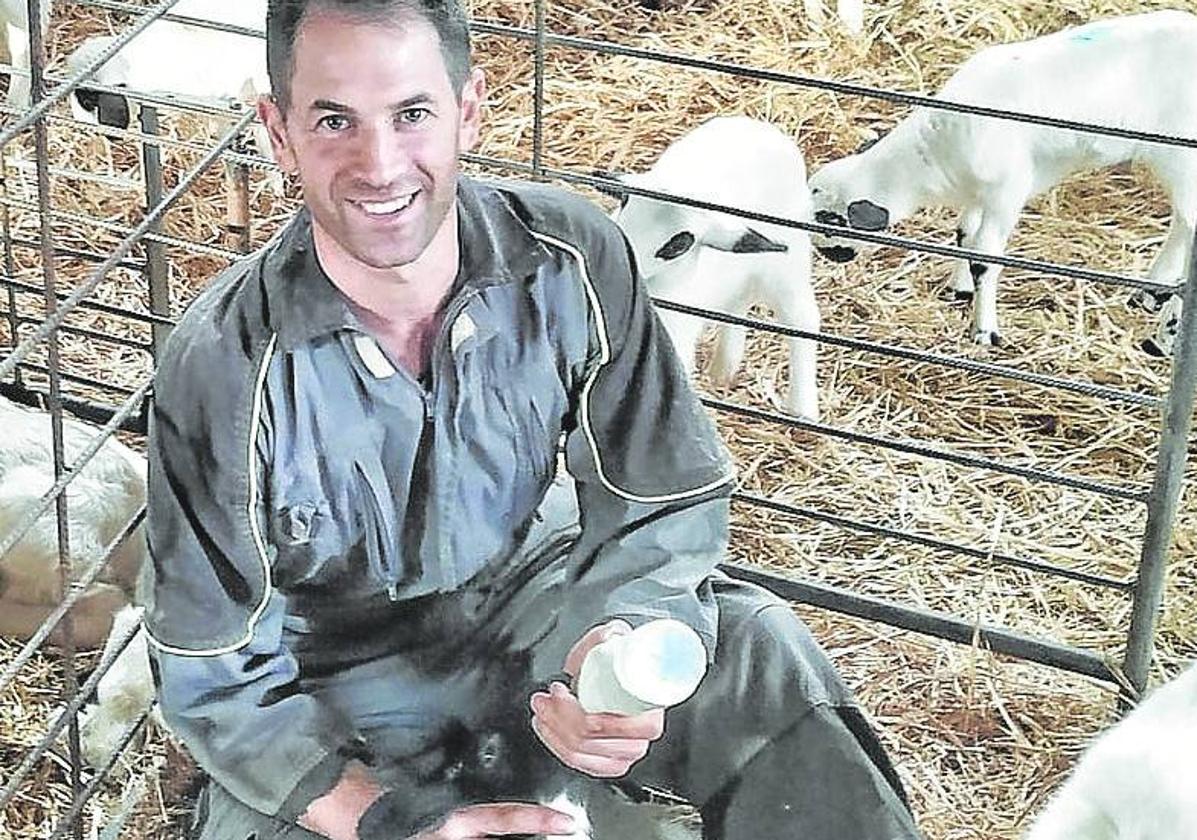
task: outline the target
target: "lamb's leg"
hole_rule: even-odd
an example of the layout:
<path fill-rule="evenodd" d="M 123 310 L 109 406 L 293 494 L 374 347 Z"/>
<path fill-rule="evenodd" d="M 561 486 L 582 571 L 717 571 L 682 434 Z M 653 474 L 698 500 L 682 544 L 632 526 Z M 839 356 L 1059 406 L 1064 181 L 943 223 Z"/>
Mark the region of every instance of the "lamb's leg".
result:
<path fill-rule="evenodd" d="M 837 7 L 837 14 L 846 30 L 855 35 L 863 34 L 864 28 L 864 0 L 838 0 Z"/>
<path fill-rule="evenodd" d="M 826 14 L 822 0 L 804 0 L 803 4 L 804 10 L 804 14 L 810 23 L 820 25 L 826 20 Z"/>
<path fill-rule="evenodd" d="M 966 209 L 959 217 L 956 233 L 956 246 L 972 250 L 976 248 L 976 236 L 982 220 L 982 213 L 979 207 Z M 961 259 L 955 262 L 952 286 L 955 301 L 973 301 L 975 288 L 974 280 L 969 261 Z"/>
<path fill-rule="evenodd" d="M 820 416 L 816 377 L 817 367 L 817 342 L 807 339 L 790 339 L 788 407 L 791 412 L 806 419 L 817 422 Z M 798 275 L 782 278 L 786 283 L 785 288 L 774 290 L 782 292 L 771 303 L 777 311 L 779 320 L 807 332 L 816 333 L 820 332 L 820 316 L 808 270 L 805 277 Z"/>
<path fill-rule="evenodd" d="M 1150 162 L 1169 195 L 1172 206 L 1169 232 L 1149 271 L 1149 279 L 1160 284 L 1179 287 L 1187 275 L 1190 262 L 1194 234 L 1197 229 L 1197 154 L 1190 152 L 1182 156 L 1178 150 L 1168 150 L 1168 155 L 1160 154 Z M 1130 303 L 1149 312 L 1160 312 L 1169 299 L 1170 294 L 1138 289 L 1130 298 Z"/>
<path fill-rule="evenodd" d="M 746 342 L 746 328 L 728 324 L 724 324 L 719 327 L 710 369 L 710 375 L 713 382 L 722 387 L 730 385 L 743 360 Z"/>
<path fill-rule="evenodd" d="M 6 102 L 11 106 L 19 108 L 29 108 L 31 92 L 31 81 L 28 75 L 30 64 L 28 32 L 9 23 L 5 23 L 6 34 L 11 65 L 16 69 L 10 77 Z"/>
<path fill-rule="evenodd" d="M 1149 278 L 1157 283 L 1179 286 L 1187 275 L 1195 230 L 1197 226 L 1197 183 L 1173 191 L 1181 194 L 1181 201 L 1174 197 L 1169 233 L 1149 272 Z M 1197 178 L 1197 167 L 1191 177 Z"/>
<path fill-rule="evenodd" d="M 676 352 L 687 375 L 693 378 L 695 374 L 695 361 L 697 345 L 706 324 L 705 319 L 677 312 L 660 309 L 658 313 L 661 321 L 670 337 Z"/>
<path fill-rule="evenodd" d="M 981 345 L 999 346 L 1002 340 L 998 324 L 997 309 L 997 288 L 1002 266 L 978 261 L 970 261 L 969 269 L 976 285 L 977 293 L 973 311 L 973 334 L 974 342 Z M 975 249 L 984 253 L 1000 255 L 1004 253 L 1005 247 L 1021 209 L 1022 200 L 1013 205 L 985 207 L 975 239 Z"/>

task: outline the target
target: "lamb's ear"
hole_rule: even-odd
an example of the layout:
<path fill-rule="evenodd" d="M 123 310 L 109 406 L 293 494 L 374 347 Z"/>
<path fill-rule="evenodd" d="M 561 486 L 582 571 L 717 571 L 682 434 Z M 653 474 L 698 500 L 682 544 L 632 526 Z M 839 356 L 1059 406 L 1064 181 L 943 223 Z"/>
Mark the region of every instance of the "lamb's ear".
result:
<path fill-rule="evenodd" d="M 889 226 L 889 211 L 865 199 L 850 202 L 847 208 L 847 219 L 849 227 L 865 231 L 883 231 Z"/>
<path fill-rule="evenodd" d="M 621 205 L 627 201 L 628 193 L 620 188 L 617 184 L 595 184 L 594 188 L 603 193 L 620 199 Z M 626 174 L 607 170 L 598 169 L 591 171 L 590 175 L 595 178 L 600 178 L 616 182 L 620 184 L 627 182 L 630 176 Z"/>
<path fill-rule="evenodd" d="M 122 95 L 105 92 L 97 92 L 98 107 L 97 116 L 99 124 L 122 129 L 129 129 L 131 122 L 131 113 L 128 99 Z"/>
<path fill-rule="evenodd" d="M 713 225 L 705 231 L 701 239 L 701 243 L 714 249 L 727 252 L 743 253 L 787 252 L 788 245 L 774 241 L 746 225 L 727 222 L 720 222 Z"/>
<path fill-rule="evenodd" d="M 879 134 L 875 136 L 864 140 L 852 154 L 857 155 L 864 153 L 874 146 L 884 135 Z"/>

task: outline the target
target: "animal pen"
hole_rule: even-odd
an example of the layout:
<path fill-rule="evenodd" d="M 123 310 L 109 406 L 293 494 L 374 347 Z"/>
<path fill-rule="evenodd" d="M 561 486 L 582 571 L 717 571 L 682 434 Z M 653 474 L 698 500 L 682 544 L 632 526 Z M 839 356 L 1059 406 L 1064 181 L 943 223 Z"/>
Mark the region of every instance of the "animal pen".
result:
<path fill-rule="evenodd" d="M 1001 264 L 1007 266 L 1001 304 L 1009 342 L 1001 348 L 975 347 L 966 336 L 966 314 L 946 301 L 950 258 L 971 253 L 947 244 L 954 222 L 941 212 L 922 212 L 894 234 L 854 234 L 884 248 L 845 267 L 816 259 L 814 276 L 824 326 L 816 337 L 788 329 L 761 312 L 750 319 L 698 311 L 702 317 L 751 327 L 746 371 L 726 390 L 698 383 L 739 466 L 728 569 L 792 599 L 874 719 L 904 778 L 922 828 L 931 838 L 1014 838 L 1066 773 L 1084 744 L 1114 717 L 1119 686 L 1131 695 L 1197 655 L 1197 566 L 1191 561 L 1197 513 L 1185 465 L 1197 356 L 1191 284 L 1174 362 L 1147 358 L 1136 345 L 1154 326 L 1124 303 L 1134 289 L 1166 290 L 1139 278 L 1162 237 L 1164 195 L 1136 170 L 1125 167 L 1076 177 L 1031 203 Z M 801 18 L 801 5 L 783 0 L 683 0 L 654 12 L 620 0 L 473 0 L 474 51 L 491 87 L 481 149 L 466 162 L 472 174 L 552 180 L 609 205 L 594 170 L 643 170 L 675 138 L 711 115 L 741 112 L 773 122 L 800 141 L 811 171 L 893 124 L 911 105 L 978 111 L 927 97 L 963 58 L 989 43 L 1023 39 L 1095 18 L 1165 5 L 1104 0 L 1052 4 L 983 0 L 960 12 L 947 0 L 869 2 L 862 37 Z M 121 131 L 74 121 L 64 103 L 81 78 L 62 75 L 65 57 L 87 34 L 120 33 L 116 49 L 175 5 L 94 0 L 57 0 L 43 58 L 40 32 L 31 32 L 34 107 L 7 113 L 3 130 L 3 288 L 0 292 L 0 394 L 97 422 L 96 445 L 110 434 L 142 447 L 155 350 L 192 297 L 223 267 L 267 241 L 299 204 L 294 183 L 279 197 L 266 188 L 271 163 L 239 147 L 253 112 L 119 90 L 140 103 L 140 130 Z M 100 769 L 82 766 L 75 717 L 108 664 L 73 648 L 68 620 L 51 646 L 48 624 L 28 643 L 0 640 L 0 837 L 178 837 L 184 830 L 197 771 L 161 732 L 126 732 L 124 750 Z M 816 338 L 820 345 L 823 422 L 800 421 L 779 411 L 785 356 L 778 334 Z M 1194 148 L 1197 139 L 980 109 L 986 115 Z M 64 514 L 64 488 L 81 464 L 63 464 L 42 509 Z M 76 570 L 60 615 L 99 570 Z M 817 232 L 829 228 L 804 220 L 765 219 Z M 0 534 L 0 554 L 20 537 Z"/>

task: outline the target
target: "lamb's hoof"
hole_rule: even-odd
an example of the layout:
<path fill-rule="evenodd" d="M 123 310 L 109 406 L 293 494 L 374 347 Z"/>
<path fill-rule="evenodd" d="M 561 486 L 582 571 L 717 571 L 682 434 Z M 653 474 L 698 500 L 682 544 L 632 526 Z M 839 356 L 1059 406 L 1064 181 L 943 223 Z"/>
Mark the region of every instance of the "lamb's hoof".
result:
<path fill-rule="evenodd" d="M 1148 289 L 1136 289 L 1127 300 L 1128 307 L 1141 310 L 1151 314 L 1157 314 L 1173 293 Z"/>
<path fill-rule="evenodd" d="M 973 301 L 974 297 L 974 290 L 955 289 L 953 293 L 953 300 L 958 303 L 967 303 Z"/>
<path fill-rule="evenodd" d="M 1140 348 L 1147 354 L 1156 358 L 1166 358 L 1168 354 L 1162 346 L 1153 338 L 1144 339 L 1140 344 Z"/>
<path fill-rule="evenodd" d="M 1000 333 L 996 331 L 984 330 L 978 330 L 974 332 L 973 340 L 976 345 L 999 347 L 1002 345 L 1002 339 Z"/>

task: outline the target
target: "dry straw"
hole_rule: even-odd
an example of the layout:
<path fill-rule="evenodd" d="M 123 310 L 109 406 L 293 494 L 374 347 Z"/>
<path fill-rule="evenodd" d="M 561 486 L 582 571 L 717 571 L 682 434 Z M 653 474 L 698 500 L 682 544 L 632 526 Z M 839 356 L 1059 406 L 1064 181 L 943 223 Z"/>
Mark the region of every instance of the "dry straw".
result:
<path fill-rule="evenodd" d="M 923 827 L 930 838 L 1016 838 L 1089 739 L 1113 718 L 1112 693 L 1085 679 L 802 606 L 799 611 L 822 640 L 876 722 L 902 769 Z M 739 462 L 743 489 L 832 513 L 1118 578 L 1133 575 L 1145 518 L 1143 506 L 723 416 L 719 427 Z M 968 54 L 987 44 L 1031 37 L 1094 18 L 1177 5 L 1163 2 L 866 2 L 867 34 L 855 40 L 830 23 L 812 28 L 794 0 L 675 2 L 649 13 L 628 0 L 553 2 L 547 18 L 553 32 L 803 74 L 930 94 Z M 968 312 L 949 302 L 950 263 L 938 257 L 882 251 L 845 267 L 816 262 L 816 287 L 826 332 L 961 356 L 1162 396 L 1168 387 L 1168 367 L 1136 349 L 1153 324 L 1125 306 L 1125 290 L 1008 269 L 998 298 L 1006 344 L 996 349 L 974 347 L 967 338 Z M 834 348 L 822 350 L 820 386 L 826 420 L 834 425 L 1117 484 L 1150 485 L 1159 423 L 1157 411 Z M 546 55 L 545 165 L 585 173 L 597 167 L 631 170 L 647 166 L 670 141 L 712 115 L 742 113 L 772 121 L 799 139 L 811 170 L 892 126 L 905 110 L 882 102 L 551 47 Z M 1127 596 L 739 506 L 733 522 L 733 559 L 1059 640 L 1119 659 L 1130 614 Z M 1142 276 L 1165 235 L 1167 200 L 1143 170 L 1121 168 L 1077 177 L 1032 203 L 1010 243 L 1013 253 Z M 483 35 L 475 48 L 491 86 L 483 153 L 528 163 L 533 149 L 531 44 Z M 1191 487 L 1182 499 L 1152 680 L 1158 681 L 1195 655 L 1194 507 Z M 151 789 L 126 836 L 178 837 L 187 805 L 188 764 L 156 737 L 131 760 Z M 38 659 L 0 699 L 0 767 L 11 767 L 59 701 L 56 660 Z M 52 135 L 55 165 L 139 182 L 138 149 L 131 143 L 57 125 Z M 0 819 L 0 836 L 38 836 L 68 802 L 62 767 L 49 761 Z M 760 334 L 750 340 L 747 369 L 721 398 L 778 409 L 786 375 L 782 341 Z M 131 227 L 140 217 L 138 193 L 62 177 L 55 182 L 54 207 Z M 166 219 L 168 234 L 211 244 L 224 244 L 224 183 L 217 170 Z M 150 368 L 145 353 L 67 337 L 63 362 L 71 372 L 131 385 Z M 171 281 L 176 313 L 225 261 L 171 247 Z M 51 45 L 59 60 L 83 37 L 111 26 L 107 15 L 67 4 L 57 11 Z M 254 174 L 255 242 L 263 242 L 296 204 L 272 198 Z M 101 252 L 119 240 L 111 231 L 63 219 L 54 225 L 60 244 Z M 96 293 L 99 300 L 144 309 L 144 284 L 135 272 L 117 271 Z M 483 20 L 531 26 L 532 3 L 476 0 L 471 13 Z M 148 329 L 111 316 L 80 312 L 68 323 L 147 341 Z M 902 232 L 950 243 L 953 219 L 928 211 L 905 225 Z M 193 116 L 166 119 L 169 135 L 211 143 L 219 130 Z M 33 182 L 11 160 L 31 161 L 27 146 L 10 147 L 10 194 Z M 168 149 L 168 184 L 200 155 Z M 38 283 L 36 253 L 17 251 L 17 277 Z M 66 287 L 86 276 L 86 264 L 63 259 L 58 266 Z M 14 230 L 27 239 L 37 234 L 35 214 L 17 210 Z M 119 779 L 104 787 L 99 807 L 114 808 L 123 789 Z M 35 317 L 38 301 L 22 295 L 21 309 Z"/>

